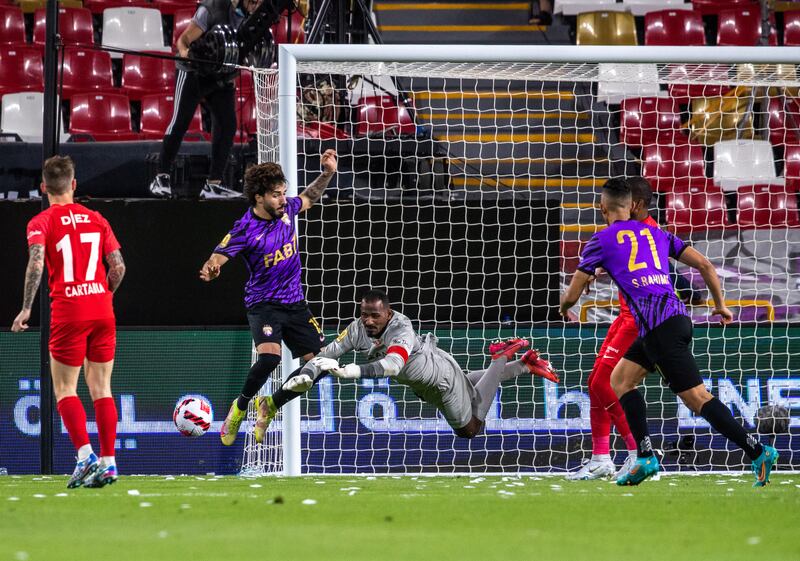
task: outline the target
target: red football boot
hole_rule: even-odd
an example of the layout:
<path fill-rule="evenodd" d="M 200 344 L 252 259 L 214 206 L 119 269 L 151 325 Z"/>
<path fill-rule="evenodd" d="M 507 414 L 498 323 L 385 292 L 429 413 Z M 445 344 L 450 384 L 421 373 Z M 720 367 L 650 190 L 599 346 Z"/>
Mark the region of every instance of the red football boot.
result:
<path fill-rule="evenodd" d="M 527 367 L 530 372 L 534 375 L 542 377 L 555 383 L 560 381 L 558 374 L 548 361 L 540 357 L 537 350 L 531 349 L 524 354 L 520 359 Z"/>
<path fill-rule="evenodd" d="M 492 342 L 489 346 L 489 350 L 492 360 L 496 360 L 504 356 L 509 359 L 512 359 L 517 352 L 523 348 L 529 346 L 529 342 L 525 339 L 521 338 L 511 338 L 506 340 Z"/>

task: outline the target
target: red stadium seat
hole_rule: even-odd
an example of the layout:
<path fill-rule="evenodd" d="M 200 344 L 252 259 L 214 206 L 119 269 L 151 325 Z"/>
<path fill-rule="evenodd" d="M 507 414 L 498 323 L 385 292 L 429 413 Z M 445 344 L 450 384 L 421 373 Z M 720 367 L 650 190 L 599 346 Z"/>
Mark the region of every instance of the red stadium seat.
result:
<path fill-rule="evenodd" d="M 175 80 L 175 64 L 172 60 L 139 55 L 125 54 L 123 60 L 121 86 L 131 100 L 139 100 L 144 96 L 150 94 L 164 94 L 174 92 Z"/>
<path fill-rule="evenodd" d="M 739 187 L 737 200 L 738 212 L 738 226 L 748 229 L 769 228 L 800 228 L 800 219 L 798 215 L 797 198 L 794 193 L 787 193 L 786 187 L 775 185 L 754 185 Z"/>
<path fill-rule="evenodd" d="M 68 100 L 77 93 L 99 92 L 114 93 L 116 89 L 113 84 L 112 63 L 109 52 L 90 49 L 85 49 L 74 47 L 65 48 L 63 71 L 63 98 Z"/>
<path fill-rule="evenodd" d="M 190 9 L 179 9 L 174 12 L 173 34 L 172 43 L 173 49 L 176 45 L 178 39 L 190 22 L 196 10 L 192 8 Z"/>
<path fill-rule="evenodd" d="M 127 96 L 120 94 L 105 94 L 85 93 L 73 96 L 69 130 L 73 141 L 121 141 L 138 139 L 139 135 L 132 130 L 129 100 Z"/>
<path fill-rule="evenodd" d="M 656 46 L 706 46 L 706 40 L 703 20 L 699 13 L 689 10 L 666 9 L 647 13 L 645 17 L 645 45 Z"/>
<path fill-rule="evenodd" d="M 283 13 L 279 22 L 271 27 L 274 40 L 277 45 L 285 43 L 305 43 L 305 34 L 304 27 L 305 19 L 299 11 L 294 11 L 289 18 L 287 12 Z"/>
<path fill-rule="evenodd" d="M 788 192 L 800 193 L 800 143 L 795 144 L 788 144 L 785 146 L 784 159 L 784 175 L 786 182 L 786 188 Z"/>
<path fill-rule="evenodd" d="M 621 102 L 620 131 L 621 142 L 629 146 L 641 146 L 651 144 L 668 144 L 679 143 L 686 138 L 681 138 L 680 127 L 680 109 L 676 101 L 669 98 L 643 97 L 626 99 Z"/>
<path fill-rule="evenodd" d="M 761 18 L 760 7 L 748 7 L 729 9 L 720 12 L 718 18 L 717 46 L 754 46 L 759 45 L 761 34 Z M 769 37 L 769 45 L 777 46 L 777 35 L 774 18 L 770 18 L 771 27 Z"/>
<path fill-rule="evenodd" d="M 642 151 L 642 174 L 651 184 L 654 190 L 660 192 L 666 192 L 696 190 L 705 190 L 712 183 L 705 175 L 705 164 L 702 147 L 689 144 L 669 145 L 649 145 L 644 147 Z"/>
<path fill-rule="evenodd" d="M 240 143 L 247 143 L 251 138 L 257 134 L 257 115 L 255 99 L 255 95 L 253 93 L 246 95 L 237 95 L 236 103 L 237 129 L 236 135 L 233 142 Z"/>
<path fill-rule="evenodd" d="M 101 15 L 105 9 L 111 8 L 128 7 L 146 7 L 150 5 L 149 0 L 84 0 L 83 4 L 85 8 L 89 9 L 93 15 Z"/>
<path fill-rule="evenodd" d="M 43 65 L 42 56 L 39 48 L 31 45 L 17 45 L 0 47 L 0 94 L 28 91 L 43 91 Z"/>
<path fill-rule="evenodd" d="M 350 138 L 348 134 L 337 128 L 333 123 L 317 122 L 306 122 L 298 121 L 297 128 L 297 138 L 326 140 L 341 139 L 346 139 Z"/>
<path fill-rule="evenodd" d="M 800 46 L 800 10 L 784 11 L 784 27 L 783 46 Z"/>
<path fill-rule="evenodd" d="M 699 190 L 679 191 L 667 194 L 666 199 L 666 207 L 667 223 L 677 232 L 690 232 L 724 228 L 730 225 L 728 221 L 724 195 L 721 190 Z"/>
<path fill-rule="evenodd" d="M 255 91 L 254 81 L 252 73 L 248 70 L 241 70 L 239 75 L 236 77 L 235 86 L 237 92 L 241 95 L 249 95 Z"/>
<path fill-rule="evenodd" d="M 143 138 L 151 140 L 161 140 L 173 116 L 174 96 L 170 95 L 157 95 L 148 95 L 141 98 L 141 123 L 140 132 Z M 211 137 L 202 130 L 202 123 L 200 107 L 198 106 L 184 138 L 185 141 L 196 141 L 207 140 Z"/>
<path fill-rule="evenodd" d="M 59 17 L 58 22 L 59 34 L 64 45 L 92 45 L 94 41 L 92 15 L 89 10 L 82 8 L 73 8 L 59 7 Z M 46 9 L 37 9 L 34 15 L 33 43 L 44 48 L 46 28 Z"/>
<path fill-rule="evenodd" d="M 697 11 L 702 15 L 710 15 L 717 14 L 723 10 L 738 6 L 758 6 L 758 0 L 691 0 L 695 11 Z"/>
<path fill-rule="evenodd" d="M 364 136 L 377 134 L 382 135 L 399 135 L 416 133 L 416 126 L 406 106 L 393 96 L 373 96 L 361 98 L 357 106 L 357 121 L 355 135 Z"/>
<path fill-rule="evenodd" d="M 796 99 L 788 97 L 784 98 L 770 98 L 768 104 L 768 117 L 769 139 L 772 145 L 796 144 L 800 142 L 800 108 Z"/>
<path fill-rule="evenodd" d="M 729 65 L 701 64 L 677 64 L 668 66 L 668 81 L 673 82 L 681 81 L 685 83 L 668 83 L 669 96 L 680 104 L 688 104 L 692 98 L 703 97 L 714 97 L 722 95 L 732 88 L 719 84 L 729 81 L 728 73 Z M 702 83 L 707 81 L 712 83 Z"/>
<path fill-rule="evenodd" d="M 19 7 L 13 6 L 0 5 L 0 44 L 22 44 L 26 42 L 24 16 L 22 11 Z"/>
<path fill-rule="evenodd" d="M 158 9 L 163 15 L 172 15 L 177 11 L 189 8 L 194 11 L 199 3 L 197 0 L 153 0 L 151 7 Z"/>

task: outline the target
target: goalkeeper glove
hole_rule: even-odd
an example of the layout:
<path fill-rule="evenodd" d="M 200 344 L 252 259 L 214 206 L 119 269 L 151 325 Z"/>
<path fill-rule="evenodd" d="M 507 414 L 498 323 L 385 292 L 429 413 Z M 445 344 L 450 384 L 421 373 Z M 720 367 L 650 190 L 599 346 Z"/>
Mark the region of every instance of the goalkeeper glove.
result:
<path fill-rule="evenodd" d="M 310 362 L 310 364 L 320 371 L 325 372 L 340 368 L 337 360 L 332 358 L 322 357 L 314 357 Z"/>
<path fill-rule="evenodd" d="M 359 365 L 354 364 L 350 363 L 342 367 L 339 367 L 329 371 L 331 375 L 339 378 L 346 379 L 357 379 L 361 377 L 361 369 Z"/>

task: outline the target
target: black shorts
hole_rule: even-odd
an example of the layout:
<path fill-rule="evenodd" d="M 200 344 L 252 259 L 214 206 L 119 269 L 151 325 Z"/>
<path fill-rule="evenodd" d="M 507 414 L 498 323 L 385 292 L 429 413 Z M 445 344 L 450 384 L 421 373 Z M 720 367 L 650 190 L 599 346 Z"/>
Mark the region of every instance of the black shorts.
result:
<path fill-rule="evenodd" d="M 679 393 L 704 383 L 690 347 L 692 339 L 693 326 L 690 318 L 683 315 L 677 315 L 668 319 L 654 329 L 643 338 L 638 338 L 629 348 L 624 358 L 640 365 L 649 372 L 658 371 L 673 392 Z"/>
<path fill-rule="evenodd" d="M 247 316 L 255 346 L 268 342 L 281 344 L 282 340 L 290 350 L 295 358 L 303 356 L 309 353 L 317 354 L 324 344 L 324 337 L 319 322 L 314 318 L 305 301 L 291 304 L 284 304 L 269 302 L 263 302 L 255 305 L 248 309 Z"/>

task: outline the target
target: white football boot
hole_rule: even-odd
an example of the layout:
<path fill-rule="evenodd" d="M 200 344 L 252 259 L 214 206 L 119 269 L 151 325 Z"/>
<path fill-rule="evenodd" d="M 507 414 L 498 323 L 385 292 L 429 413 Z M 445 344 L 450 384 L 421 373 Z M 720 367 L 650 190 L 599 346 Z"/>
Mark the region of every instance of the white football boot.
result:
<path fill-rule="evenodd" d="M 598 460 L 590 459 L 584 463 L 580 469 L 567 475 L 565 479 L 574 481 L 579 480 L 591 480 L 610 477 L 616 473 L 616 465 L 609 459 Z"/>

